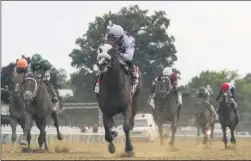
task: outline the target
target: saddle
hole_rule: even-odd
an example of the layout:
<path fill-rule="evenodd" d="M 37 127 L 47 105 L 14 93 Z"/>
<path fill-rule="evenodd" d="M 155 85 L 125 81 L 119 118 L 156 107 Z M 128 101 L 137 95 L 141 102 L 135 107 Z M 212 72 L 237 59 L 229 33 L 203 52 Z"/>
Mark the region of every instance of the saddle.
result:
<path fill-rule="evenodd" d="M 121 57 L 119 57 L 119 61 L 121 65 L 124 70 L 125 74 L 129 75 L 131 79 L 132 82 L 132 76 L 133 78 L 132 73 L 129 66 L 128 65 Z M 138 83 L 133 85 L 132 86 L 131 91 L 132 95 L 135 93 L 137 85 L 138 85 Z M 139 77 L 139 68 L 135 65 L 133 63 L 134 70 Z"/>

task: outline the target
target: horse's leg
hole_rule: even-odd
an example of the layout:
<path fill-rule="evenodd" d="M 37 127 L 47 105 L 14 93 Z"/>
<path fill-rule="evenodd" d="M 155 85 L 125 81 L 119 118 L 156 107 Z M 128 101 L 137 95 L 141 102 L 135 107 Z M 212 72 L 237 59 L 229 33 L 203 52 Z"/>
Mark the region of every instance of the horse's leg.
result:
<path fill-rule="evenodd" d="M 164 144 L 163 131 L 163 125 L 159 120 L 158 123 L 158 128 L 160 141 L 160 145 L 163 146 Z"/>
<path fill-rule="evenodd" d="M 128 153 L 133 151 L 133 147 L 131 142 L 130 133 L 131 127 L 130 120 L 132 116 L 132 106 L 129 105 L 126 109 L 127 110 L 123 112 L 124 117 L 124 121 L 123 128 L 125 135 L 126 139 L 125 144 L 125 152 L 127 152 Z"/>
<path fill-rule="evenodd" d="M 113 143 L 114 138 L 119 134 L 115 131 L 111 131 L 112 126 L 113 128 L 114 121 L 112 117 L 106 117 L 103 113 L 103 123 L 105 131 L 105 140 L 109 143 L 108 148 L 109 152 L 111 153 L 115 153 L 116 149 Z"/>
<path fill-rule="evenodd" d="M 31 132 L 29 131 L 27 135 L 28 149 L 26 150 L 31 150 L 30 144 L 31 142 Z M 21 127 L 23 130 L 24 132 L 24 124 L 25 123 L 21 122 L 20 121 Z"/>
<path fill-rule="evenodd" d="M 31 130 L 32 124 L 32 115 L 28 112 L 25 110 L 24 113 L 24 119 L 25 119 L 24 123 L 25 121 L 24 126 L 24 134 L 22 140 L 20 144 L 22 146 L 27 146 L 28 134 Z"/>
<path fill-rule="evenodd" d="M 172 148 L 174 145 L 175 138 L 175 134 L 177 130 L 177 115 L 176 113 L 172 120 L 171 128 L 172 134 L 171 139 L 169 143 L 169 144 Z"/>
<path fill-rule="evenodd" d="M 48 151 L 48 147 L 46 141 L 46 134 L 45 130 L 46 126 L 46 121 L 45 119 L 42 121 L 36 120 L 37 127 L 39 128 L 40 132 L 38 139 L 39 149 L 41 152 L 42 150 L 42 146 L 44 143 L 45 147 L 45 150 Z"/>
<path fill-rule="evenodd" d="M 44 143 L 45 151 L 49 152 L 47 151 L 49 151 L 46 137 L 47 137 L 46 134 L 45 127 L 47 126 L 44 126 L 44 134 L 43 132 L 44 136 L 43 134 L 44 138 Z"/>
<path fill-rule="evenodd" d="M 54 125 L 57 131 L 57 138 L 58 140 L 62 140 L 63 138 L 61 133 L 59 129 L 59 127 L 58 116 L 57 111 L 53 111 L 51 114 L 51 118 L 52 117 L 54 121 Z"/>
<path fill-rule="evenodd" d="M 37 127 L 40 131 L 39 137 L 38 138 L 39 150 L 42 150 L 43 141 L 41 131 L 41 124 L 37 119 L 36 122 Z"/>
<path fill-rule="evenodd" d="M 136 94 L 133 98 L 132 114 L 132 115 L 130 119 L 130 121 L 131 131 L 132 131 L 134 127 L 134 120 L 137 112 L 138 106 L 138 100 Z"/>
<path fill-rule="evenodd" d="M 197 133 L 196 142 L 198 145 L 200 138 L 199 139 L 200 136 L 200 129 L 201 129 L 198 123 L 197 122 L 196 129 L 197 127 Z"/>
<path fill-rule="evenodd" d="M 223 141 L 225 145 L 225 148 L 227 148 L 227 142 L 228 142 L 226 134 L 226 127 L 224 126 L 222 126 L 223 137 Z"/>
<path fill-rule="evenodd" d="M 211 124 L 210 126 L 209 124 L 205 126 L 204 129 L 203 134 L 204 132 L 204 139 L 203 143 L 206 144 L 207 149 L 209 146 L 209 141 L 211 137 Z"/>
<path fill-rule="evenodd" d="M 31 132 L 28 132 L 27 138 L 28 144 L 28 149 L 30 149 L 31 137 Z"/>
<path fill-rule="evenodd" d="M 10 120 L 10 124 L 12 131 L 12 138 L 11 136 L 12 144 L 13 144 L 11 152 L 15 152 L 16 140 L 16 133 L 17 121 L 13 118 L 10 117 L 9 122 Z"/>
<path fill-rule="evenodd" d="M 214 131 L 215 123 L 214 121 L 211 125 L 211 129 L 210 142 L 210 147 L 212 144 L 213 139 L 214 135 Z"/>
<path fill-rule="evenodd" d="M 234 131 L 235 131 L 233 127 L 231 127 L 231 143 L 233 144 L 237 143 L 236 142 Z"/>

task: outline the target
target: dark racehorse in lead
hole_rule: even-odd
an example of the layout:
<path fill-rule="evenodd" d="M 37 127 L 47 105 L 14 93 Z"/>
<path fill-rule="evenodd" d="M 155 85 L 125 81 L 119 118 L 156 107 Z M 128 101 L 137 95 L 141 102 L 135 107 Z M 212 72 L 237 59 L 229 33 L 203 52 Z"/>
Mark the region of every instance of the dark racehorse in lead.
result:
<path fill-rule="evenodd" d="M 126 64 L 123 60 L 118 53 L 116 48 L 110 42 L 104 42 L 99 48 L 99 54 L 97 57 L 97 65 L 101 74 L 99 81 L 99 93 L 97 94 L 97 98 L 100 109 L 103 114 L 103 122 L 105 130 L 105 139 L 109 144 L 108 148 L 110 153 L 114 153 L 116 150 L 113 141 L 118 134 L 116 131 L 110 131 L 114 124 L 113 116 L 122 113 L 124 116 L 124 120 L 123 129 L 125 133 L 125 151 L 129 153 L 133 151 L 133 147 L 131 142 L 130 133 L 134 126 L 134 120 L 138 107 L 138 99 L 140 92 L 141 84 L 141 75 L 138 69 L 139 77 L 139 83 L 132 87 L 131 82 L 132 82 L 129 69 Z"/>

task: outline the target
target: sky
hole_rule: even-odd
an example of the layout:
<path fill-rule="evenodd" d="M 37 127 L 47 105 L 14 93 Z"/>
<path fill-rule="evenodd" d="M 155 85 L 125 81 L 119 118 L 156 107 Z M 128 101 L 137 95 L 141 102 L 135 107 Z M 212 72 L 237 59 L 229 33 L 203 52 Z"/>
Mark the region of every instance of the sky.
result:
<path fill-rule="evenodd" d="M 109 11 L 113 12 L 117 12 L 123 7 L 138 4 L 141 9 L 148 9 L 150 13 L 156 10 L 164 10 L 171 20 L 171 24 L 168 33 L 174 36 L 176 40 L 175 44 L 178 51 L 177 55 L 178 59 L 174 66 L 182 72 L 180 84 L 186 84 L 193 77 L 197 75 L 204 70 L 221 70 L 225 69 L 234 70 L 238 70 L 241 75 L 251 72 L 251 56 L 249 60 L 249 54 L 251 54 L 251 1 L 204 1 L 190 1 L 186 2 L 178 1 L 113 1 L 91 1 L 28 1 L 2 1 L 1 12 L 1 56 L 2 66 L 4 66 L 20 57 L 22 53 L 27 56 L 31 56 L 35 53 L 40 53 L 43 57 L 47 59 L 57 68 L 63 68 L 69 73 L 76 71 L 70 64 L 72 59 L 67 55 L 76 47 L 75 43 L 76 37 L 80 37 L 88 30 L 88 23 L 92 22 L 96 16 L 101 16 Z"/>

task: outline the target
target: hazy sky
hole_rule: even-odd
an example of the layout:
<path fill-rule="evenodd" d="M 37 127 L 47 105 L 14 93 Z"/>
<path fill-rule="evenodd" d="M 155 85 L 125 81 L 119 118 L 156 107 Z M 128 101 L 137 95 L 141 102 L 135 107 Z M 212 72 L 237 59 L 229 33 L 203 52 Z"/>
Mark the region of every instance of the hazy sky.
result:
<path fill-rule="evenodd" d="M 70 66 L 71 59 L 67 56 L 75 46 L 75 39 L 85 33 L 88 27 L 88 23 L 93 21 L 96 16 L 100 16 L 108 11 L 117 12 L 122 7 L 137 4 L 143 9 L 147 9 L 152 12 L 154 10 L 165 10 L 171 20 L 171 25 L 168 32 L 176 38 L 176 43 L 178 60 L 174 65 L 182 71 L 182 76 L 181 84 L 187 83 L 193 76 L 198 75 L 201 71 L 210 69 L 215 70 L 228 69 L 237 70 L 242 74 L 248 73 L 251 68 L 251 56 L 249 59 L 249 54 L 251 54 L 251 2 L 229 2 L 212 2 L 192 2 L 148 1 L 142 2 L 132 1 L 102 2 L 94 1 L 92 2 L 82 1 L 77 2 L 65 1 L 52 2 L 46 1 L 31 2 L 3 1 L 1 12 L 2 18 L 2 65 L 7 65 L 9 62 L 14 61 L 23 53 L 29 56 L 37 52 L 47 59 L 57 68 L 64 68 L 68 72 L 72 72 L 76 70 Z"/>

